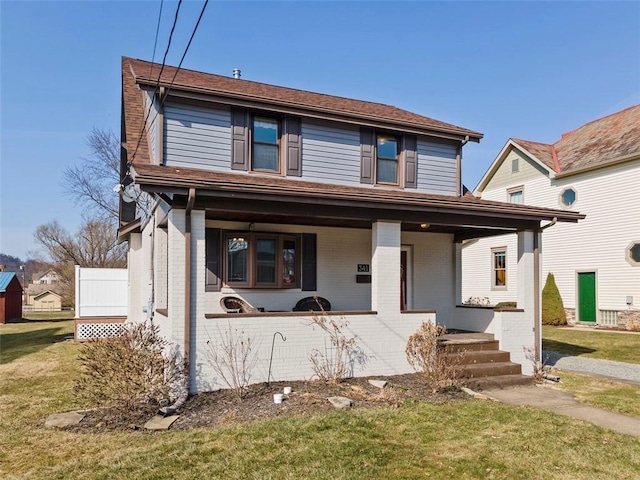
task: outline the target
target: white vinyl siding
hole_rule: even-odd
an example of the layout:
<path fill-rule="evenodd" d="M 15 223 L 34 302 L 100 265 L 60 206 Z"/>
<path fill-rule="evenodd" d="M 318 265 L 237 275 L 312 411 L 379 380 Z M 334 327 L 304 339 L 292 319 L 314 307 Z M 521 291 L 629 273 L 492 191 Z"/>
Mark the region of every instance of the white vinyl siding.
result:
<path fill-rule="evenodd" d="M 307 122 L 302 122 L 302 179 L 326 183 L 360 185 L 360 134 L 359 129 L 338 128 Z"/>
<path fill-rule="evenodd" d="M 626 297 L 633 296 L 635 309 L 640 305 L 640 268 L 631 266 L 626 260 L 625 251 L 629 244 L 640 237 L 640 224 L 637 213 L 637 207 L 640 203 L 640 160 L 553 180 L 541 174 L 523 183 L 526 193 L 525 204 L 553 208 L 562 208 L 559 198 L 562 191 L 571 186 L 577 193 L 577 201 L 568 209 L 586 214 L 586 218 L 577 223 L 558 223 L 542 233 L 542 271 L 541 286 L 543 286 L 548 272 L 553 273 L 564 303 L 565 308 L 575 308 L 576 271 L 597 271 L 597 309 L 602 310 L 627 310 Z M 508 259 L 507 276 L 510 290 L 508 295 L 490 291 L 487 286 L 489 264 L 483 256 L 494 246 L 508 245 L 509 252 L 516 252 L 516 234 L 508 236 L 482 239 L 463 248 L 463 299 L 473 296 L 488 296 L 493 303 L 508 300 L 515 300 L 515 292 L 511 292 L 511 285 L 517 272 L 515 265 Z M 482 192 L 482 199 L 503 201 L 506 187 L 521 185 L 523 181 L 519 179 L 511 185 L 504 185 Z M 505 163 L 510 167 L 510 161 Z"/>
<path fill-rule="evenodd" d="M 185 107 L 167 104 L 164 108 L 165 135 L 164 140 L 164 163 L 168 166 L 179 166 L 212 170 L 230 171 L 231 159 L 230 111 L 209 109 L 192 106 Z"/>
<path fill-rule="evenodd" d="M 431 142 L 419 139 L 417 145 L 418 164 L 417 183 L 417 190 L 423 192 L 428 193 L 450 195 L 456 195 L 457 188 L 456 159 L 457 151 L 457 147 L 453 145 Z"/>
<path fill-rule="evenodd" d="M 512 150 L 489 181 L 484 190 L 485 192 L 497 188 L 515 185 L 522 184 L 528 181 L 534 180 L 542 175 L 548 177 L 548 172 L 527 155 L 517 150 Z M 518 161 L 518 171 L 513 173 L 512 166 L 515 159 Z"/>

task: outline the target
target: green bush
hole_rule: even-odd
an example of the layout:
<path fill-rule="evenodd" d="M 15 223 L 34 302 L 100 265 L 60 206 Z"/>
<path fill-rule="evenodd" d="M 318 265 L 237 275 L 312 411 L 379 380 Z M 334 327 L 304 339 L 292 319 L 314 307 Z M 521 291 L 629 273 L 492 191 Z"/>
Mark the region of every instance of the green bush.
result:
<path fill-rule="evenodd" d="M 499 302 L 499 303 L 495 305 L 495 308 L 517 308 L 517 302 L 511 301 L 507 301 L 503 302 Z"/>
<path fill-rule="evenodd" d="M 566 325 L 567 323 L 563 302 L 556 284 L 553 273 L 549 273 L 547 277 L 545 285 L 542 292 L 542 325 Z"/>

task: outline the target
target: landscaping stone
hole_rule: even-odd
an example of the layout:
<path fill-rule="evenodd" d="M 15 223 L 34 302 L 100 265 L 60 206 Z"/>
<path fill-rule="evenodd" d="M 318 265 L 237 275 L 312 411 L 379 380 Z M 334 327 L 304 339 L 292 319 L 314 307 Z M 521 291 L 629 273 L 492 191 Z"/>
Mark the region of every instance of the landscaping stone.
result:
<path fill-rule="evenodd" d="M 337 409 L 343 409 L 348 408 L 352 406 L 352 400 L 346 397 L 338 396 L 333 396 L 326 399 Z"/>
<path fill-rule="evenodd" d="M 370 379 L 369 378 L 368 383 L 377 388 L 382 389 L 386 387 L 387 383 L 387 382 L 383 380 L 378 380 Z"/>
<path fill-rule="evenodd" d="M 49 428 L 63 428 L 69 426 L 78 425 L 86 415 L 75 411 L 72 412 L 68 412 L 50 415 L 45 421 L 44 427 Z"/>
<path fill-rule="evenodd" d="M 156 415 L 144 425 L 144 428 L 148 430 L 168 430 L 173 423 L 179 418 L 179 415 L 176 415 L 165 417 L 158 415 Z"/>

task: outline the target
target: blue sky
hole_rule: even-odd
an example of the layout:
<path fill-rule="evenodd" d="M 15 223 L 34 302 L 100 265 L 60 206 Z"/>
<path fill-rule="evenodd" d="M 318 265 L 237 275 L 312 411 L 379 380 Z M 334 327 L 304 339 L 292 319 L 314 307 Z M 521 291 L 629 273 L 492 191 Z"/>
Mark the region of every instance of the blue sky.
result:
<path fill-rule="evenodd" d="M 484 133 L 481 143 L 466 145 L 463 155 L 463 182 L 472 189 L 510 136 L 551 143 L 582 124 L 640 102 L 640 2 L 359 2 L 211 2 L 182 67 L 226 75 L 239 66 L 244 79 L 390 104 Z M 55 219 L 73 232 L 80 224 L 82 208 L 75 208 L 60 186 L 62 171 L 88 153 L 84 140 L 93 126 L 119 133 L 121 55 L 151 60 L 160 0 L 132 2 L 58 2 L 0 1 L 0 133 L 0 252 L 25 258 L 34 249 L 33 232 L 37 226 Z M 203 3 L 194 0 L 183 2 L 167 63 L 177 66 Z M 165 1 L 155 60 L 163 56 L 177 2 Z"/>

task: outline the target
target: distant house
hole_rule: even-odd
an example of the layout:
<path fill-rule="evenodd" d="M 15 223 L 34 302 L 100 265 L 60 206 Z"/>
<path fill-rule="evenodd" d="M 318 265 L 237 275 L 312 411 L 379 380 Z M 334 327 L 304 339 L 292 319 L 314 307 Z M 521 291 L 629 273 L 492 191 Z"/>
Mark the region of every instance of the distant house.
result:
<path fill-rule="evenodd" d="M 4 323 L 15 318 L 21 318 L 22 314 L 22 286 L 21 286 L 17 275 L 13 272 L 0 272 L 0 323 Z"/>
<path fill-rule="evenodd" d="M 43 272 L 39 272 L 32 275 L 32 282 L 30 283 L 37 284 L 49 284 L 47 285 L 56 284 L 59 282 L 59 277 L 57 273 L 52 269 Z"/>
<path fill-rule="evenodd" d="M 510 139 L 495 159 L 473 193 L 483 199 L 567 210 L 577 210 L 586 215 L 586 219 L 578 223 L 550 225 L 544 232 L 542 242 L 543 258 L 541 271 L 543 282 L 548 272 L 553 272 L 570 321 L 588 324 L 621 325 L 640 325 L 640 170 L 640 104 L 588 123 L 566 134 L 553 144 L 545 144 L 526 140 Z M 516 235 L 503 235 L 465 242 L 462 250 L 463 266 L 462 299 L 473 297 L 488 298 L 492 304 L 517 300 L 518 248 Z"/>
<path fill-rule="evenodd" d="M 51 290 L 47 290 L 35 296 L 33 300 L 33 311 L 62 311 L 62 297 L 57 293 Z"/>

